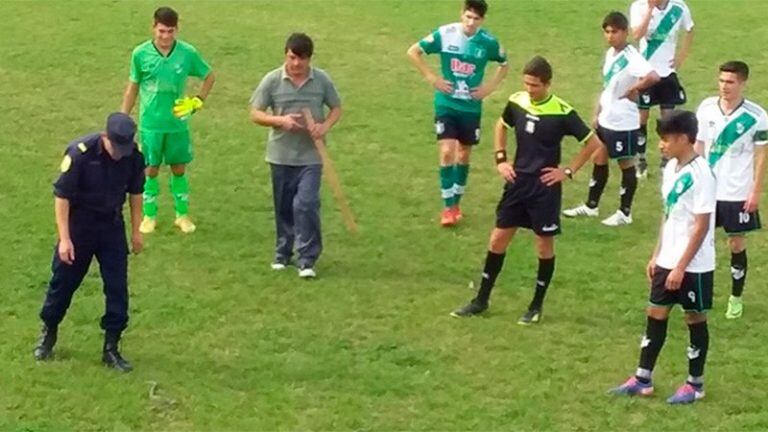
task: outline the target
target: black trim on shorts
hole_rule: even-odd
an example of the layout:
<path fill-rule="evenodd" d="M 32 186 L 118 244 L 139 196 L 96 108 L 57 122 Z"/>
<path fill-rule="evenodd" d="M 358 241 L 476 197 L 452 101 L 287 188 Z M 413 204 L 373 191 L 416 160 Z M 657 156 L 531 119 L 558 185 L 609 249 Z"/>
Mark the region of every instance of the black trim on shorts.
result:
<path fill-rule="evenodd" d="M 678 290 L 670 291 L 665 288 L 665 282 L 671 270 L 656 266 L 654 271 L 654 275 L 651 282 L 651 289 L 649 295 L 649 303 L 651 306 L 664 307 L 672 307 L 678 303 L 684 311 L 703 313 L 712 308 L 714 284 L 714 271 L 698 273 L 690 272 L 685 272 L 680 288 Z"/>
<path fill-rule="evenodd" d="M 728 235 L 740 235 L 761 229 L 761 224 L 759 211 L 748 213 L 744 212 L 743 207 L 746 201 L 717 201 L 715 216 L 715 223 L 717 227 L 722 227 Z"/>
<path fill-rule="evenodd" d="M 660 106 L 661 109 L 672 109 L 677 106 L 684 105 L 687 101 L 687 95 L 684 88 L 681 84 L 675 72 L 673 72 L 645 91 L 641 92 L 637 105 L 639 109 L 647 110 L 654 106 Z"/>
<path fill-rule="evenodd" d="M 638 151 L 639 129 L 624 131 L 617 131 L 605 128 L 598 124 L 597 133 L 598 137 L 607 149 L 610 159 L 620 160 L 625 159 L 634 158 Z"/>

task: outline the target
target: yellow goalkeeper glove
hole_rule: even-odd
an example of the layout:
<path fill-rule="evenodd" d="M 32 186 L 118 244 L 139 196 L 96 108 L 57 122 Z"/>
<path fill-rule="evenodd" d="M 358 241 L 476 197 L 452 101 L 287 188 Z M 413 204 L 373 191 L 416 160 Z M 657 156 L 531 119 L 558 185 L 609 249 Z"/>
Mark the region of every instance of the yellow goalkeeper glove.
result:
<path fill-rule="evenodd" d="M 173 115 L 181 120 L 185 120 L 198 111 L 202 108 L 204 103 L 202 98 L 199 95 L 194 97 L 185 97 L 181 99 L 177 99 L 173 108 Z"/>

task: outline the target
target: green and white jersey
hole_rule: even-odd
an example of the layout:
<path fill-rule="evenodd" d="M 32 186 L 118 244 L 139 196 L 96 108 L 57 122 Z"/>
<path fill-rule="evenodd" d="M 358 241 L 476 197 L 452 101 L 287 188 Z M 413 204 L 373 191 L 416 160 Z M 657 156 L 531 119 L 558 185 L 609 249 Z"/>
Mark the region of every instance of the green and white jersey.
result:
<path fill-rule="evenodd" d="M 470 92 L 482 84 L 486 65 L 490 61 L 506 64 L 506 53 L 495 37 L 481 27 L 473 36 L 466 36 L 460 22 L 442 26 L 421 40 L 418 44 L 426 54 L 440 54 L 442 75 L 444 79 L 452 83 L 453 92 L 449 95 L 436 90 L 434 103 L 436 112 L 440 114 L 446 109 L 450 109 L 463 112 L 481 113 L 482 101 L 473 99 Z"/>
<path fill-rule="evenodd" d="M 704 100 L 697 109 L 698 129 L 697 140 L 705 143 L 705 155 L 717 178 L 717 200 L 722 201 L 745 201 L 753 189 L 754 183 L 754 147 L 768 144 L 768 116 L 765 110 L 753 102 L 745 100 L 727 116 L 720 108 L 718 97 L 711 97 Z"/>
<path fill-rule="evenodd" d="M 612 47 L 607 50 L 602 69 L 603 83 L 603 90 L 600 96 L 600 111 L 598 117 L 599 126 L 615 131 L 627 131 L 639 129 L 640 125 L 639 109 L 636 103 L 624 97 L 626 93 L 638 80 L 653 72 L 653 68 L 638 52 L 633 46 L 629 45 L 619 51 Z"/>
<path fill-rule="evenodd" d="M 662 187 L 661 191 L 665 206 L 665 219 L 662 230 L 659 253 L 656 260 L 656 265 L 669 270 L 674 269 L 685 252 L 692 234 L 696 215 L 710 214 L 709 229 L 699 249 L 685 270 L 686 272 L 699 273 L 709 272 L 715 270 L 715 249 L 714 236 L 716 201 L 715 197 L 716 181 L 711 169 L 703 157 L 697 156 L 685 165 L 680 166 L 677 159 L 670 160 L 664 170 Z"/>
<path fill-rule="evenodd" d="M 167 56 L 160 53 L 151 40 L 137 46 L 132 52 L 130 72 L 130 81 L 139 84 L 139 125 L 142 130 L 157 132 L 173 132 L 184 131 L 188 129 L 188 121 L 180 120 L 173 116 L 172 109 L 176 99 L 184 97 L 186 83 L 189 76 L 197 77 L 203 79 L 208 75 L 211 69 L 198 52 L 193 46 L 180 40 L 176 40 L 173 47 Z"/>
<path fill-rule="evenodd" d="M 666 77 L 675 71 L 672 64 L 675 57 L 679 31 L 683 29 L 687 32 L 693 29 L 694 23 L 688 6 L 681 0 L 669 0 L 665 8 L 661 9 L 655 7 L 652 12 L 646 36 L 641 39 L 639 45 L 640 51 L 661 77 Z M 634 28 L 639 27 L 648 9 L 648 0 L 635 0 L 630 7 L 630 26 Z"/>

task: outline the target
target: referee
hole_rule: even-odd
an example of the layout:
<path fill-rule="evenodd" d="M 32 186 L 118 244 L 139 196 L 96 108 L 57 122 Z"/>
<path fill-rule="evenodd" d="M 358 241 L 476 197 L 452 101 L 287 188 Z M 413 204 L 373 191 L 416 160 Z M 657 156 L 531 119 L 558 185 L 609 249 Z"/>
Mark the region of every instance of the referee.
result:
<path fill-rule="evenodd" d="M 476 297 L 469 304 L 450 313 L 457 318 L 480 314 L 487 309 L 491 291 L 503 264 L 506 250 L 518 228 L 529 228 L 535 233 L 539 264 L 535 295 L 527 311 L 517 322 L 525 326 L 541 320 L 543 301 L 555 268 L 554 236 L 560 233 L 561 182 L 573 175 L 602 144 L 569 104 L 549 92 L 553 73 L 551 66 L 544 57 L 536 56 L 523 68 L 523 80 L 525 91 L 512 94 L 495 128 L 494 143 L 497 170 L 506 182 L 503 194 L 497 208 L 496 225 L 491 234 L 480 287 Z M 566 136 L 572 136 L 585 145 L 568 166 L 560 169 L 561 141 Z M 506 142 L 508 128 L 515 130 L 517 148 L 513 164 L 507 161 Z"/>

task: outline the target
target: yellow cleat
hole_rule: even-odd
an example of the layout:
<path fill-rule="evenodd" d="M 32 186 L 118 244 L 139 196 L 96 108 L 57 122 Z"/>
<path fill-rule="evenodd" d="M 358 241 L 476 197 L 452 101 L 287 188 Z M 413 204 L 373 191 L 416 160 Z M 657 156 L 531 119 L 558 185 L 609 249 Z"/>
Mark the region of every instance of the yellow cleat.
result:
<path fill-rule="evenodd" d="M 142 221 L 139 228 L 140 232 L 144 234 L 148 234 L 154 232 L 156 227 L 156 219 L 151 217 L 145 216 Z"/>
<path fill-rule="evenodd" d="M 196 230 L 196 226 L 194 224 L 188 216 L 180 216 L 176 218 L 174 223 L 183 233 L 188 234 L 192 233 Z"/>

